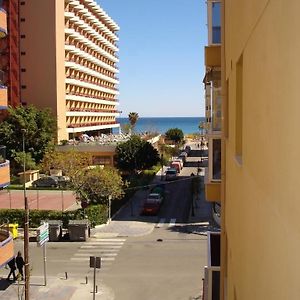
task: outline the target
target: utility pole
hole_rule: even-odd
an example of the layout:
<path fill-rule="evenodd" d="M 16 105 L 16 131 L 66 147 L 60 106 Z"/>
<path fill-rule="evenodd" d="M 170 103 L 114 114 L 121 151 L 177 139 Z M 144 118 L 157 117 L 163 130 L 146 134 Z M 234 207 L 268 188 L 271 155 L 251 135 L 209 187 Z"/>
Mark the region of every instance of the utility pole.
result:
<path fill-rule="evenodd" d="M 29 300 L 29 212 L 28 201 L 26 191 L 26 182 L 25 178 L 26 164 L 25 140 L 25 137 L 26 129 L 22 129 L 23 154 L 23 180 L 24 200 L 25 213 L 24 224 L 24 252 L 25 272 L 25 300 Z"/>

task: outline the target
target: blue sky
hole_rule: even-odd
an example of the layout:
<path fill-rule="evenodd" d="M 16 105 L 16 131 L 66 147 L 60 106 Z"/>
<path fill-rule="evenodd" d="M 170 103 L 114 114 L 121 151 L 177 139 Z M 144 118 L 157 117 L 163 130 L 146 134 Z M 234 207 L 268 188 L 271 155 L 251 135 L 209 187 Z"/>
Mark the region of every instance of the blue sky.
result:
<path fill-rule="evenodd" d="M 118 34 L 120 39 L 118 43 L 119 47 L 120 91 L 120 104 L 119 108 L 122 112 L 121 117 L 126 117 L 130 111 L 138 112 L 140 117 L 171 116 L 204 116 L 204 94 L 202 80 L 204 76 L 204 47 L 207 42 L 206 15 L 206 6 L 204 0 L 97 0 L 98 4 L 117 22 L 121 29 Z"/>

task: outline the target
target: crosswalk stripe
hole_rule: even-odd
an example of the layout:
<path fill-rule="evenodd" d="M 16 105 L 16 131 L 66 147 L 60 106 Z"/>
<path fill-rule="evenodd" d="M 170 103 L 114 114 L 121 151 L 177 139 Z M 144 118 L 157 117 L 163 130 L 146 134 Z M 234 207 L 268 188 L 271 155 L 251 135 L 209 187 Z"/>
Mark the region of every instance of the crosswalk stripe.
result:
<path fill-rule="evenodd" d="M 100 241 L 96 241 L 94 242 L 89 242 L 86 244 L 91 245 L 122 245 L 125 243 L 123 242 L 110 242 Z"/>
<path fill-rule="evenodd" d="M 97 243 L 98 241 L 105 242 L 124 242 L 127 240 L 125 239 L 115 239 L 103 238 L 101 239 L 97 239 Z M 92 240 L 91 242 L 93 242 Z"/>
<path fill-rule="evenodd" d="M 110 249 L 111 248 L 105 249 L 101 248 L 103 247 L 99 248 L 98 247 L 96 248 L 88 248 L 78 249 L 79 252 L 83 252 L 89 250 L 87 251 L 94 252 L 113 252 L 111 251 L 117 252 L 121 249 L 120 248 Z"/>
<path fill-rule="evenodd" d="M 91 259 L 88 257 L 73 257 L 69 260 L 74 261 L 88 261 Z M 111 261 L 115 260 L 115 257 L 104 257 L 100 259 L 103 261 Z"/>
<path fill-rule="evenodd" d="M 94 254 L 90 253 L 77 253 L 73 255 L 77 256 L 94 256 Z M 115 256 L 118 254 L 116 253 L 103 253 L 100 255 L 98 255 L 102 257 L 109 256 Z"/>
<path fill-rule="evenodd" d="M 92 245 L 83 245 L 79 248 L 81 249 L 90 248 L 98 248 L 99 250 L 99 245 L 101 248 L 112 249 L 118 249 L 122 248 L 122 245 L 104 245 L 98 244 L 94 244 Z"/>
<path fill-rule="evenodd" d="M 160 220 L 156 227 L 160 228 L 161 227 L 163 226 L 165 222 L 165 218 L 164 218 L 160 219 Z"/>
<path fill-rule="evenodd" d="M 169 225 L 167 226 L 170 226 L 168 227 L 175 226 L 176 222 L 176 218 L 172 218 L 170 221 Z"/>

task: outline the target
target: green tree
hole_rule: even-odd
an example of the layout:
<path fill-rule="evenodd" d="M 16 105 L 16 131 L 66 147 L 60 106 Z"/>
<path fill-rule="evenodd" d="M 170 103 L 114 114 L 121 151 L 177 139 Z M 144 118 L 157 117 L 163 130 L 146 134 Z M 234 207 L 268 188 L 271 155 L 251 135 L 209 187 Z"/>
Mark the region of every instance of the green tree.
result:
<path fill-rule="evenodd" d="M 76 180 L 76 177 L 79 172 L 80 171 L 89 167 L 92 163 L 92 158 L 90 154 L 77 151 L 76 150 L 62 151 L 54 150 L 54 149 L 45 153 L 44 157 L 41 164 L 42 169 L 45 173 L 49 174 L 51 169 L 57 169 L 62 170 L 62 173 L 67 176 L 72 180 Z"/>
<path fill-rule="evenodd" d="M 0 123 L 0 137 L 1 143 L 7 147 L 7 158 L 11 160 L 16 153 L 23 151 L 22 137 L 24 133 L 25 145 L 25 149 L 26 153 L 30 153 L 35 163 L 39 163 L 42 159 L 45 152 L 49 145 L 53 143 L 54 137 L 56 133 L 56 121 L 49 109 L 39 110 L 33 106 L 19 106 L 15 108 L 9 107 L 8 110 L 8 114 L 4 121 Z"/>
<path fill-rule="evenodd" d="M 130 125 L 132 130 L 134 130 L 136 124 L 139 118 L 139 116 L 137 112 L 130 112 L 128 115 Z"/>
<path fill-rule="evenodd" d="M 172 141 L 176 144 L 178 144 L 182 143 L 184 139 L 184 135 L 182 130 L 178 128 L 170 128 L 165 134 L 165 135 L 167 139 Z"/>
<path fill-rule="evenodd" d="M 76 177 L 76 181 L 71 181 L 71 186 L 80 201 L 85 201 L 92 204 L 106 204 L 110 195 L 114 199 L 119 199 L 124 193 L 123 188 L 125 185 L 119 173 L 115 168 L 109 167 L 102 168 L 98 166 L 94 168 L 89 168 L 81 170 Z"/>
<path fill-rule="evenodd" d="M 144 140 L 137 136 L 132 136 L 129 140 L 123 143 L 119 144 L 116 148 L 116 159 L 118 168 L 122 170 L 132 172 L 132 171 L 143 170 L 150 168 L 158 163 L 160 159 L 158 151 L 148 142 Z"/>
<path fill-rule="evenodd" d="M 200 134 L 203 135 L 205 131 L 206 127 L 206 123 L 203 121 L 201 121 L 198 126 L 199 130 L 200 130 Z"/>
<path fill-rule="evenodd" d="M 17 152 L 13 151 L 12 154 L 13 160 L 15 163 L 15 168 L 16 172 L 20 172 L 24 170 L 24 152 Z M 37 167 L 35 162 L 33 158 L 32 157 L 30 152 L 26 152 L 28 153 L 25 153 L 25 170 L 35 170 Z"/>

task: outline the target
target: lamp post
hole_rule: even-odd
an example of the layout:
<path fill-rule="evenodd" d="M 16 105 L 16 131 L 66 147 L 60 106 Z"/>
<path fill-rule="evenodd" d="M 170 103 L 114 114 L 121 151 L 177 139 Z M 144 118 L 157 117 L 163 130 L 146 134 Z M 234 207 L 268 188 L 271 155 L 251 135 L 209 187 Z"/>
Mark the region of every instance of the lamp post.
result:
<path fill-rule="evenodd" d="M 161 168 L 161 182 L 163 179 L 163 154 L 161 154 L 161 160 L 160 158 Z"/>
<path fill-rule="evenodd" d="M 111 204 L 112 196 L 109 196 L 108 199 L 108 221 L 110 224 L 111 220 Z"/>
<path fill-rule="evenodd" d="M 25 272 L 25 300 L 29 300 L 29 212 L 28 201 L 26 191 L 26 182 L 25 178 L 26 164 L 25 140 L 25 137 L 26 129 L 22 129 L 22 133 L 23 153 L 23 180 L 24 200 L 25 213 L 24 224 L 24 252 Z"/>

